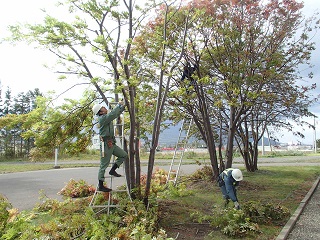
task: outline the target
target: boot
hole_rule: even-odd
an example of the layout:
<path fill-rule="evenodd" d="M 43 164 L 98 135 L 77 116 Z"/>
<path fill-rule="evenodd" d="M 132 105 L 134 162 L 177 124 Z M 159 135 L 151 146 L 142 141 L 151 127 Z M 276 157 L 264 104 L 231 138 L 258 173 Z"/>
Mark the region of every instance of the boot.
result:
<path fill-rule="evenodd" d="M 120 177 L 122 176 L 115 171 L 118 167 L 117 164 L 114 164 L 109 172 L 109 174 L 114 176 L 116 177 Z"/>
<path fill-rule="evenodd" d="M 112 190 L 113 189 L 107 188 L 105 187 L 102 180 L 99 180 L 99 184 L 98 191 L 107 192 L 111 192 Z"/>

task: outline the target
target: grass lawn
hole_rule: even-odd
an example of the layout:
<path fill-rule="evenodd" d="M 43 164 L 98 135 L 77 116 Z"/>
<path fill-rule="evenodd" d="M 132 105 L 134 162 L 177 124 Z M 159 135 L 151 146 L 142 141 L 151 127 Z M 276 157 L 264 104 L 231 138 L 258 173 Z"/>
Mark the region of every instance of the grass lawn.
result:
<path fill-rule="evenodd" d="M 225 235 L 219 230 L 212 228 L 209 223 L 202 222 L 201 224 L 194 221 L 191 213 L 196 213 L 201 216 L 212 215 L 216 214 L 224 208 L 224 202 L 222 198 L 220 190 L 214 181 L 200 180 L 186 181 L 188 189 L 192 189 L 193 194 L 181 197 L 168 197 L 160 202 L 161 216 L 160 224 L 164 227 L 171 237 L 175 237 L 178 235 L 183 239 L 208 239 L 212 240 L 231 239 Z M 243 206 L 251 201 L 258 202 L 262 204 L 272 204 L 276 206 L 282 206 L 288 209 L 291 215 L 292 215 L 313 184 L 320 174 L 320 166 L 316 167 L 261 167 L 258 172 L 250 173 L 244 171 L 244 179 L 241 183 L 238 192 L 239 203 Z M 262 240 L 273 239 L 278 235 L 289 218 L 285 220 L 259 226 L 261 233 L 250 237 L 246 237 L 246 239 L 256 239 L 258 238 Z M 233 208 L 232 203 L 228 207 Z"/>
<path fill-rule="evenodd" d="M 51 164 L 31 163 L 23 164 L 21 163 L 17 164 L 5 163 L 1 163 L 0 166 L 0 174 L 8 173 L 21 172 L 31 171 L 44 170 L 48 170 L 53 169 L 54 165 L 55 164 Z M 63 168 L 85 167 L 88 167 L 97 166 L 97 164 L 89 163 L 77 163 L 71 164 L 73 163 L 69 163 L 67 164 L 63 164 Z"/>

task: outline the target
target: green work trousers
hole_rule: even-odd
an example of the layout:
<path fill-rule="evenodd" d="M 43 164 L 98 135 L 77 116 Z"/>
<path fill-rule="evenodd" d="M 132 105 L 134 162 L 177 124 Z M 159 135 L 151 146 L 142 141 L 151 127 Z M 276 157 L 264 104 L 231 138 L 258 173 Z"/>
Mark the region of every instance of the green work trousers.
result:
<path fill-rule="evenodd" d="M 107 146 L 106 142 L 104 142 L 103 141 L 105 153 L 104 151 L 104 157 L 102 154 L 101 147 L 100 150 L 101 156 L 100 163 L 100 167 L 98 175 L 98 180 L 100 180 L 104 181 L 105 177 L 105 171 L 108 166 L 110 163 L 110 162 L 112 155 L 116 156 L 117 158 L 114 163 L 119 167 L 124 161 L 127 157 L 128 156 L 126 152 L 125 151 L 115 144 L 110 148 Z"/>

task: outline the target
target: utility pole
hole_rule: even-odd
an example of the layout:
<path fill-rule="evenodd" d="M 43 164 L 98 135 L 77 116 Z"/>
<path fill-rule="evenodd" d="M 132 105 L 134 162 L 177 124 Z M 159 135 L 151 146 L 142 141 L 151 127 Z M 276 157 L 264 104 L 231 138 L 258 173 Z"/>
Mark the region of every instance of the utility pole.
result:
<path fill-rule="evenodd" d="M 317 146 L 316 131 L 316 124 L 315 115 L 314 118 L 314 153 L 317 153 Z"/>
<path fill-rule="evenodd" d="M 262 134 L 262 156 L 266 155 L 265 154 L 265 149 L 264 138 L 264 134 Z"/>

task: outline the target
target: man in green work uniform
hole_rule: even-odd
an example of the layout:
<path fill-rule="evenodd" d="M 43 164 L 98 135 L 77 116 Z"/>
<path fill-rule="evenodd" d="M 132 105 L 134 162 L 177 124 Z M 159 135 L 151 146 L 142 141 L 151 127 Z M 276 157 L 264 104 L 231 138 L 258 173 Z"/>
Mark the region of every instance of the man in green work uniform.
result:
<path fill-rule="evenodd" d="M 108 192 L 112 191 L 112 189 L 105 187 L 103 183 L 105 179 L 105 171 L 109 164 L 112 155 L 116 156 L 117 158 L 114 164 L 108 174 L 118 177 L 122 176 L 115 171 L 123 162 L 128 156 L 126 152 L 118 146 L 116 144 L 116 140 L 114 134 L 114 129 L 113 120 L 119 117 L 124 110 L 124 106 L 122 102 L 119 103 L 114 109 L 109 112 L 105 107 L 100 104 L 95 104 L 92 109 L 93 113 L 98 116 L 99 128 L 99 132 L 101 143 L 100 147 L 101 153 L 100 167 L 98 175 L 99 185 L 98 191 Z"/>

